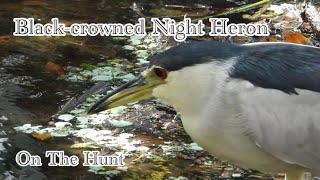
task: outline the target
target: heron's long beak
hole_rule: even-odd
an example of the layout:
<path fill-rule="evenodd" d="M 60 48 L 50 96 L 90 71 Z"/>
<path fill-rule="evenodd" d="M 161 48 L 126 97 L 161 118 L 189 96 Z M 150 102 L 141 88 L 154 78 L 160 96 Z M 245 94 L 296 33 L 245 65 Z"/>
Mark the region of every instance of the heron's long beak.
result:
<path fill-rule="evenodd" d="M 147 74 L 143 75 L 143 74 L 139 76 L 114 90 L 110 93 L 103 97 L 97 102 L 92 106 L 88 112 L 88 114 L 92 114 L 97 113 L 101 111 L 109 109 L 130 103 L 145 99 L 151 98 L 152 96 L 152 91 L 154 87 L 160 84 L 159 82 L 151 80 L 154 78 L 150 78 Z"/>

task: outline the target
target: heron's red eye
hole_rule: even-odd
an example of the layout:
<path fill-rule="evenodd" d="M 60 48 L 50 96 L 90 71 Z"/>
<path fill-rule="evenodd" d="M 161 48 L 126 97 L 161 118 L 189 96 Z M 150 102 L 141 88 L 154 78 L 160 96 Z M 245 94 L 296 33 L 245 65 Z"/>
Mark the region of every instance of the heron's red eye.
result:
<path fill-rule="evenodd" d="M 157 67 L 155 67 L 154 70 L 155 75 L 161 78 L 162 79 L 166 79 L 167 77 L 167 71 L 165 69 Z"/>

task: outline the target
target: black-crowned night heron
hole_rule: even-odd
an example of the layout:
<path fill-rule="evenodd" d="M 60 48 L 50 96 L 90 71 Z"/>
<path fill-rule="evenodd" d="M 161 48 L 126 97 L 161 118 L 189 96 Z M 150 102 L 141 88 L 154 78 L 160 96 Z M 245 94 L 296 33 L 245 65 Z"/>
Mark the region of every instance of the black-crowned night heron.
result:
<path fill-rule="evenodd" d="M 135 79 L 121 86 L 101 99 L 88 112 L 94 113 L 128 103 L 157 96 L 162 102 L 172 106 L 181 113 L 181 117 L 184 128 L 194 141 L 211 153 L 245 168 L 255 169 L 264 172 L 270 173 L 285 172 L 288 180 L 301 180 L 304 172 L 308 171 L 316 175 L 320 175 L 320 48 L 309 46 L 286 43 L 255 43 L 242 45 L 217 42 L 193 42 L 180 45 L 154 56 L 151 60 L 147 70 Z"/>

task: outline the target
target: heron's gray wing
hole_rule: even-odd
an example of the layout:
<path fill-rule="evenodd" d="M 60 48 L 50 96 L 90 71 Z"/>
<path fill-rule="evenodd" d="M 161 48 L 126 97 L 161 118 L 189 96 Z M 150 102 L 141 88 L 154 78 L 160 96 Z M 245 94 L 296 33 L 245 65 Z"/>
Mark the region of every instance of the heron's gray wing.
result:
<path fill-rule="evenodd" d="M 243 49 L 241 58 L 236 63 L 232 72 L 230 72 L 230 77 L 248 80 L 253 84 L 265 88 L 278 89 L 287 93 L 296 93 L 295 88 L 305 89 L 320 92 L 320 48 L 310 46 L 287 43 L 251 43 L 253 44 L 242 45 Z"/>
<path fill-rule="evenodd" d="M 243 92 L 241 96 L 243 103 L 243 110 L 244 114 L 248 119 L 248 125 L 252 137 L 258 146 L 282 160 L 286 162 L 300 165 L 320 172 L 320 100 L 319 102 L 320 93 L 316 92 L 296 89 L 299 95 L 290 95 L 277 90 L 260 88 L 256 88 L 249 92 Z"/>
<path fill-rule="evenodd" d="M 248 81 L 255 85 L 252 91 L 243 92 L 241 96 L 243 103 L 244 112 L 248 118 L 250 128 L 253 133 L 253 137 L 258 146 L 282 160 L 291 163 L 306 167 L 316 172 L 320 172 L 320 49 L 313 47 L 279 43 L 271 46 L 266 43 L 259 46 L 253 50 L 249 50 L 242 57 L 242 59 L 235 64 L 231 77 L 243 79 Z M 250 45 L 246 46 L 249 49 Z"/>

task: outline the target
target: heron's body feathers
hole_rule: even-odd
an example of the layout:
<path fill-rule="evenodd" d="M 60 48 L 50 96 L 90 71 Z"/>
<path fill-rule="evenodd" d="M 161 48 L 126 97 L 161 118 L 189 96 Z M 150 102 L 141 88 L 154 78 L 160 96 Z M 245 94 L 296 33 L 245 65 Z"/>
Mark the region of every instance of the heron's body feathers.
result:
<path fill-rule="evenodd" d="M 274 46 L 262 46 L 251 51 L 249 45 L 239 46 L 238 52 L 241 56 L 232 56 L 227 60 L 214 60 L 209 63 L 194 64 L 169 73 L 167 83 L 154 89 L 153 95 L 180 111 L 184 127 L 193 140 L 215 155 L 235 163 L 243 167 L 260 170 L 266 172 L 292 172 L 291 175 L 300 174 L 305 170 L 318 174 L 320 173 L 320 71 L 320 52 L 311 52 L 309 48 L 305 47 L 304 52 L 298 52 L 294 45 L 284 46 L 279 43 Z M 282 57 L 277 57 L 281 51 L 286 51 Z M 294 50 L 289 56 L 287 48 Z M 274 52 L 275 56 L 265 55 Z M 253 56 L 259 59 L 250 58 Z"/>

